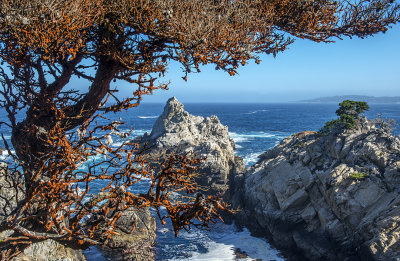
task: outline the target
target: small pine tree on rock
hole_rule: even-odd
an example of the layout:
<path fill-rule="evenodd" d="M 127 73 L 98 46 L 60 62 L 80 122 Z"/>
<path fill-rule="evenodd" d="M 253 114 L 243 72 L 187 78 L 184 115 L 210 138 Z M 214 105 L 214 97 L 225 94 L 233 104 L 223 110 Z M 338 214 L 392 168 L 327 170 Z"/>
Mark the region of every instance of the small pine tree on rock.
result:
<path fill-rule="evenodd" d="M 326 122 L 324 127 L 319 131 L 322 133 L 327 133 L 334 129 L 351 129 L 355 128 L 357 122 L 360 118 L 360 114 L 364 112 L 369 110 L 369 106 L 366 102 L 358 101 L 345 100 L 339 104 L 339 109 L 335 113 L 340 117 L 331 121 Z"/>

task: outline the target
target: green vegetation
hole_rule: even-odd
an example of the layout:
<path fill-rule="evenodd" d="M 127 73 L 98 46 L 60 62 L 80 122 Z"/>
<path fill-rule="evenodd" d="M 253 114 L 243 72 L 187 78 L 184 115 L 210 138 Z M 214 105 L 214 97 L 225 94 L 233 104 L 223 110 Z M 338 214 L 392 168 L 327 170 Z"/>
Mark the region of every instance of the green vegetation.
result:
<path fill-rule="evenodd" d="M 364 112 L 369 110 L 369 106 L 366 102 L 358 101 L 345 100 L 339 104 L 339 109 L 335 113 L 340 117 L 331 121 L 326 122 L 324 127 L 320 131 L 320 133 L 326 133 L 330 132 L 334 128 L 347 129 L 351 129 L 355 127 L 356 121 L 360 118 L 360 114 Z"/>
<path fill-rule="evenodd" d="M 355 173 L 350 173 L 350 178 L 358 180 L 361 180 L 366 178 L 370 176 L 369 174 L 365 173 L 357 172 L 353 172 Z"/>

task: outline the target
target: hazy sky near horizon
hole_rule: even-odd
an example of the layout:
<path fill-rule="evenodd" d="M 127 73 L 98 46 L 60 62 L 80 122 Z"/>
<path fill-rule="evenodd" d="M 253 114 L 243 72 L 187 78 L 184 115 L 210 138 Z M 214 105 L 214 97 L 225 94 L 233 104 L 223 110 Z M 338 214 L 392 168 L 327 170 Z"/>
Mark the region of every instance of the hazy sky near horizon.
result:
<path fill-rule="evenodd" d="M 221 70 L 216 71 L 214 66 L 201 67 L 202 72 L 197 74 L 189 74 L 187 83 L 182 80 L 183 73 L 178 64 L 172 64 L 169 69 L 164 80 L 170 81 L 170 89 L 166 91 L 156 90 L 152 96 L 144 96 L 143 102 L 164 102 L 170 97 L 175 96 L 182 102 L 282 102 L 314 98 L 326 96 L 343 95 L 396 96 L 400 96 L 400 25 L 396 25 L 384 34 L 383 33 L 364 39 L 359 38 L 338 40 L 334 43 L 316 43 L 306 40 L 296 40 L 285 52 L 278 54 L 276 58 L 271 55 L 261 56 L 262 61 L 259 66 L 253 62 L 239 69 L 239 75 L 231 76 Z M 133 87 L 125 86 L 119 86 L 122 93 L 131 93 Z"/>

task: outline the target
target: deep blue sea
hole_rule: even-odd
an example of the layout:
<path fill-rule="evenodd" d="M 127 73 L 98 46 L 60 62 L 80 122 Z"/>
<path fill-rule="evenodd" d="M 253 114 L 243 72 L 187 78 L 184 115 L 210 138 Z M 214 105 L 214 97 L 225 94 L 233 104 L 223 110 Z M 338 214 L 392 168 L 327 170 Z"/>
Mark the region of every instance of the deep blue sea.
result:
<path fill-rule="evenodd" d="M 257 156 L 276 145 L 284 138 L 294 133 L 307 130 L 319 130 L 326 121 L 336 118 L 335 114 L 338 104 L 297 104 L 293 103 L 275 104 L 195 104 L 187 103 L 184 108 L 191 114 L 205 117 L 217 114 L 222 124 L 228 126 L 231 138 L 236 142 L 236 154 L 244 158 L 247 166 L 257 162 Z M 157 260 L 238 260 L 235 255 L 235 250 L 239 249 L 246 252 L 249 258 L 240 260 L 283 260 L 278 251 L 273 248 L 263 239 L 252 237 L 247 230 L 239 231 L 232 225 L 219 224 L 211 231 L 201 231 L 194 229 L 189 232 L 182 231 L 176 239 L 171 229 L 168 225 L 164 227 L 158 222 L 157 233 L 156 256 Z M 114 114 L 110 117 L 117 119 L 121 117 L 126 123 L 121 131 L 132 129 L 134 135 L 141 135 L 150 131 L 158 116 L 162 113 L 164 104 L 148 104 L 144 103 L 135 109 L 131 109 L 128 113 L 124 112 Z M 400 122 L 400 104 L 370 104 L 370 110 L 365 114 L 369 119 L 376 118 L 379 114 L 384 118 L 390 118 Z M 105 260 L 92 248 L 87 254 L 89 260 Z M 10 131 L 3 126 L 0 131 L 6 139 L 10 140 Z M 146 186 L 146 182 L 138 187 L 132 189 L 133 191 L 144 190 Z M 120 141 L 117 137 L 113 137 L 115 147 Z M 0 111 L 0 117 L 4 120 L 5 114 Z M 400 133 L 398 125 L 394 134 Z M 6 154 L 0 157 L 5 158 Z M 4 146 L 1 141 L 0 146 Z"/>

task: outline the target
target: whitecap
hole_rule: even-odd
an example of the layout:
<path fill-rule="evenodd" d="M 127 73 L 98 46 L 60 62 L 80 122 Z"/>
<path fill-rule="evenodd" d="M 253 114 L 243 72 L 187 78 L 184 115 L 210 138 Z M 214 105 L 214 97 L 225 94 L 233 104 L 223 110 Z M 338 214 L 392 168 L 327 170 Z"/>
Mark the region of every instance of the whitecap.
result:
<path fill-rule="evenodd" d="M 240 135 L 235 135 L 231 134 L 230 136 L 236 144 L 237 143 L 248 142 L 248 138 L 243 137 Z"/>
<path fill-rule="evenodd" d="M 256 153 L 251 153 L 246 155 L 243 159 L 245 163 L 247 166 L 252 164 L 258 161 L 258 156 L 262 154 L 264 152 L 254 152 Z"/>
<path fill-rule="evenodd" d="M 262 112 L 267 112 L 270 110 L 261 109 L 263 110 L 259 110 L 251 111 L 243 114 L 249 114 L 247 115 L 254 114 Z"/>
<path fill-rule="evenodd" d="M 284 136 L 277 134 L 265 132 L 252 132 L 244 134 L 240 134 L 235 132 L 229 132 L 230 136 L 235 142 L 235 143 L 248 142 L 249 142 L 250 139 L 259 138 L 275 138 L 280 139 L 284 137 L 286 137 L 286 135 Z"/>
<path fill-rule="evenodd" d="M 159 117 L 160 116 L 138 116 L 138 118 L 143 119 L 155 119 Z"/>
<path fill-rule="evenodd" d="M 259 112 L 257 111 L 251 111 L 243 114 L 251 115 L 249 114 L 255 114 Z"/>
<path fill-rule="evenodd" d="M 137 136 L 141 136 L 143 135 L 147 132 L 151 132 L 151 129 L 135 129 L 132 131 L 132 135 L 135 137 Z"/>

